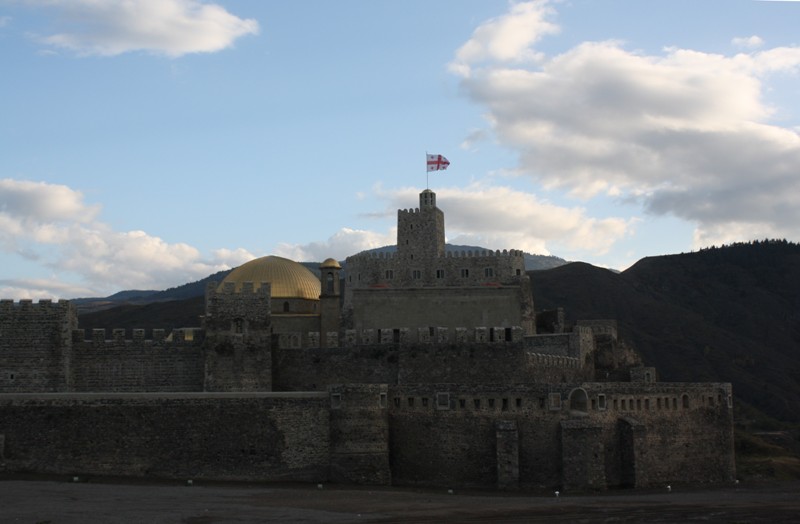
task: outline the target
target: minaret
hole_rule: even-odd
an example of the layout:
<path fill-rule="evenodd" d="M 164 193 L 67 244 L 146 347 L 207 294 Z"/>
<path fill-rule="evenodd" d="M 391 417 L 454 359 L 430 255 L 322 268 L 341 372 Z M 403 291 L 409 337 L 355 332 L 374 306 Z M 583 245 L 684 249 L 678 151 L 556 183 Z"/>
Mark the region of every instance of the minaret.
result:
<path fill-rule="evenodd" d="M 340 312 L 340 276 L 341 266 L 334 258 L 328 258 L 320 265 L 321 284 L 320 307 L 320 337 L 321 347 L 327 347 L 327 332 L 339 332 Z"/>
<path fill-rule="evenodd" d="M 397 253 L 399 257 L 413 259 L 443 257 L 445 253 L 445 238 L 444 215 L 442 211 L 436 207 L 436 194 L 427 188 L 419 194 L 420 205 L 418 210 L 398 210 Z"/>

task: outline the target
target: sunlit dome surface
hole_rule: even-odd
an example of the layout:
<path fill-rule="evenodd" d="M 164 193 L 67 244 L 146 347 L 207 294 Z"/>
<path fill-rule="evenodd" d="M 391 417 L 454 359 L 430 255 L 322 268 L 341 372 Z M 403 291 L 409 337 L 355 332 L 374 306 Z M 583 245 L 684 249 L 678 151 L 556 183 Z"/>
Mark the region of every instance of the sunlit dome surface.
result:
<path fill-rule="evenodd" d="M 232 271 L 223 281 L 220 288 L 227 282 L 235 282 L 235 291 L 240 292 L 243 282 L 253 282 L 254 289 L 259 289 L 262 282 L 270 282 L 272 298 L 298 298 L 318 300 L 321 292 L 321 285 L 319 280 L 312 272 L 302 265 L 289 259 L 276 256 L 265 256 L 248 262 Z"/>

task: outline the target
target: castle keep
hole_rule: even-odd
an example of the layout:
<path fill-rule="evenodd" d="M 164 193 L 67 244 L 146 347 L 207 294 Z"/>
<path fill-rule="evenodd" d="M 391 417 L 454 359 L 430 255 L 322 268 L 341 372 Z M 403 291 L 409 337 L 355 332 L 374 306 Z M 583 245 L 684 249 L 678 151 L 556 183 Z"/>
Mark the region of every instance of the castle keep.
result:
<path fill-rule="evenodd" d="M 726 383 L 660 383 L 655 369 L 642 366 L 618 338 L 616 324 L 611 320 L 583 321 L 567 326 L 562 311 L 536 311 L 521 251 L 446 253 L 444 217 L 431 190 L 421 192 L 419 208 L 398 211 L 397 251 L 390 254 L 361 253 L 348 258 L 343 268 L 332 258 L 320 264 L 320 278 L 295 261 L 266 256 L 243 265 L 206 291 L 206 312 L 199 327 L 174 330 L 79 330 L 75 308 L 67 301 L 0 301 L 0 471 L 276 481 L 344 482 L 383 485 L 437 485 L 499 488 L 603 489 L 608 487 L 727 482 L 735 479 L 731 385 Z"/>

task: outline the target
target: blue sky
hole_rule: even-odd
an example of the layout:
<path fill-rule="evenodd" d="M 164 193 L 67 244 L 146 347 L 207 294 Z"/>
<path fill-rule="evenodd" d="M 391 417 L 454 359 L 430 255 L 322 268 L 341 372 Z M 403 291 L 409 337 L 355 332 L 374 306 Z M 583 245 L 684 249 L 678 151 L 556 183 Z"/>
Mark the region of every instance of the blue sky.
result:
<path fill-rule="evenodd" d="M 0 0 L 0 296 L 7 298 L 102 296 L 124 289 L 161 289 L 185 283 L 270 253 L 301 260 L 342 259 L 361 250 L 394 243 L 396 209 L 417 206 L 417 195 L 426 185 L 424 152 L 445 154 L 451 162 L 449 170 L 430 174 L 429 182 L 445 212 L 448 242 L 520 249 L 622 270 L 644 256 L 693 251 L 704 246 L 771 237 L 800 241 L 800 179 L 800 82 L 800 3 L 744 0 L 704 1 L 579 0 L 515 2 L 486 0 L 291 2 L 164 0 Z"/>

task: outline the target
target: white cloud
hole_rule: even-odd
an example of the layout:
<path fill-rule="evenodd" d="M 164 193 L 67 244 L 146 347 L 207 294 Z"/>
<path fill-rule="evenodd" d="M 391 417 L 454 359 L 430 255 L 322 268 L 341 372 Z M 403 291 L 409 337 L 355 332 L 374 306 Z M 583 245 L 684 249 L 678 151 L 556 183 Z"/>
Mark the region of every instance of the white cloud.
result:
<path fill-rule="evenodd" d="M 68 284 L 56 279 L 5 279 L 0 281 L 0 297 L 13 300 L 28 299 L 36 301 L 44 298 L 75 297 L 88 297 L 92 296 L 92 290 L 86 287 Z"/>
<path fill-rule="evenodd" d="M 214 52 L 230 47 L 237 38 L 250 34 L 257 34 L 259 30 L 258 22 L 252 19 L 243 19 L 231 14 L 219 5 L 202 3 L 196 0 L 135 0 L 117 1 L 77 0 L 27 0 L 27 5 L 55 11 L 57 15 L 57 23 L 62 26 L 62 31 L 42 37 L 44 43 L 76 52 L 80 54 L 112 56 L 133 51 L 142 51 L 176 57 L 191 53 Z"/>
<path fill-rule="evenodd" d="M 471 69 L 474 65 L 486 61 L 511 62 L 534 61 L 539 56 L 529 47 L 544 36 L 558 32 L 559 28 L 547 19 L 555 13 L 546 0 L 536 0 L 536 1 L 512 4 L 508 14 L 485 22 L 475 30 L 470 40 L 458 49 L 455 59 L 450 65 L 450 70 L 463 76 L 469 76 Z"/>
<path fill-rule="evenodd" d="M 326 240 L 300 244 L 280 243 L 276 249 L 276 254 L 293 260 L 304 261 L 322 261 L 328 258 L 334 258 L 338 260 L 342 260 L 353 254 L 369 249 L 396 244 L 396 230 L 384 234 L 371 231 L 342 228 Z"/>
<path fill-rule="evenodd" d="M 474 245 L 491 249 L 518 249 L 537 254 L 560 254 L 565 251 L 578 255 L 603 255 L 618 241 L 631 233 L 637 221 L 615 217 L 600 218 L 590 217 L 582 207 L 566 208 L 538 199 L 535 195 L 503 186 L 492 186 L 476 182 L 464 188 L 453 187 L 437 189 L 437 205 L 445 212 L 447 243 Z M 383 195 L 392 207 L 402 208 L 418 201 L 418 190 L 408 188 Z"/>
<path fill-rule="evenodd" d="M 456 54 L 456 62 L 469 71 L 461 83 L 469 97 L 488 110 L 487 121 L 500 144 L 515 149 L 519 155 L 519 172 L 533 177 L 549 188 L 566 189 L 574 196 L 586 199 L 604 193 L 639 203 L 647 213 L 677 216 L 695 224 L 699 241 L 719 238 L 729 225 L 729 232 L 800 238 L 800 208 L 794 205 L 792 195 L 800 194 L 796 166 L 800 165 L 800 137 L 796 131 L 771 124 L 775 109 L 765 103 L 765 85 L 769 74 L 795 72 L 800 68 L 800 47 L 782 47 L 728 56 L 672 47 L 655 56 L 627 50 L 618 41 L 584 42 L 556 56 L 540 56 L 532 46 L 543 32 L 540 17 L 530 17 L 515 6 L 501 19 L 521 33 L 528 32 L 527 47 L 513 48 L 520 62 L 535 54 L 541 58 L 535 63 L 513 64 L 514 56 L 462 51 L 466 49 L 490 49 L 500 33 L 479 30 Z M 528 4 L 528 9 L 543 13 L 548 8 L 545 3 Z M 557 30 L 548 25 L 547 35 Z"/>
<path fill-rule="evenodd" d="M 749 37 L 737 37 L 732 39 L 732 45 L 739 48 L 752 49 L 761 47 L 764 43 L 760 37 L 754 35 Z"/>
<path fill-rule="evenodd" d="M 96 219 L 101 207 L 85 203 L 81 193 L 63 185 L 5 179 L 0 181 L 0 250 L 43 265 L 53 272 L 54 278 L 43 280 L 7 280 L 0 283 L 4 296 L 15 298 L 30 298 L 37 295 L 54 297 L 75 296 L 78 290 L 82 296 L 107 294 L 122 289 L 161 289 L 205 277 L 214 272 L 237 266 L 256 256 L 244 249 L 218 249 L 209 257 L 203 256 L 196 248 L 184 243 L 170 243 L 142 231 L 118 232 Z M 83 283 L 79 285 L 65 284 L 66 276 L 78 276 Z"/>

